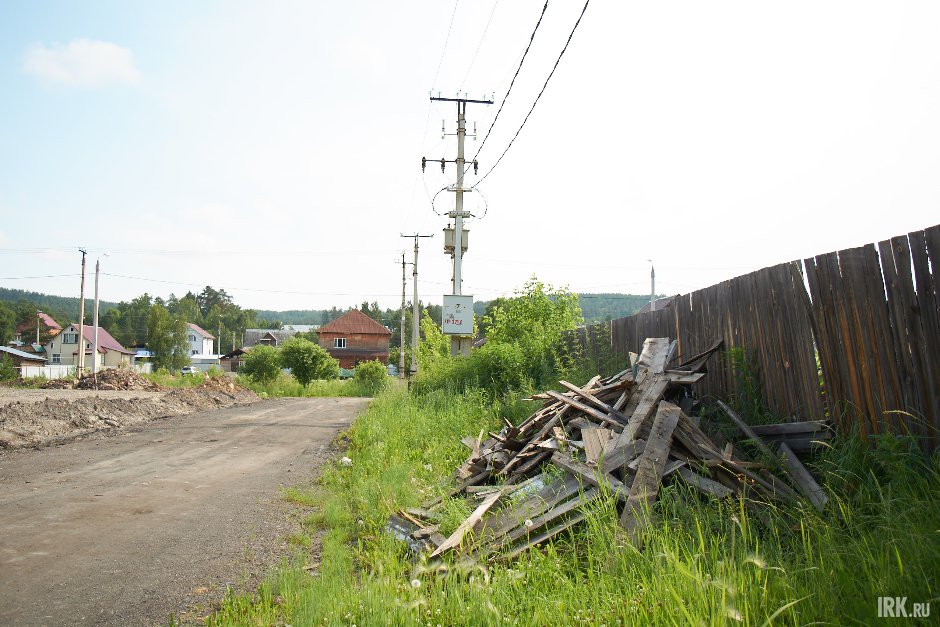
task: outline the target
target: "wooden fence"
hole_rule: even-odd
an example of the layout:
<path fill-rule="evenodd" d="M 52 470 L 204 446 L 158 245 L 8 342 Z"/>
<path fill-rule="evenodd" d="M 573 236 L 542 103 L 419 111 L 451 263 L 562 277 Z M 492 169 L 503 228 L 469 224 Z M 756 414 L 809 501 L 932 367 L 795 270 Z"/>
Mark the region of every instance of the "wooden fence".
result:
<path fill-rule="evenodd" d="M 610 348 L 618 355 L 639 351 L 646 337 L 670 337 L 678 339 L 680 360 L 705 350 L 719 338 L 724 340 L 724 349 L 740 348 L 751 365 L 766 407 L 777 416 L 813 420 L 828 415 L 842 428 L 856 426 L 863 436 L 883 432 L 908 433 L 918 436 L 928 451 L 940 446 L 940 230 L 940 225 L 878 243 L 769 267 L 680 297 L 663 309 L 593 325 L 569 337 L 598 356 L 597 340 L 608 336 Z M 732 369 L 715 365 L 699 384 L 698 393 L 726 399 L 739 391 Z"/>

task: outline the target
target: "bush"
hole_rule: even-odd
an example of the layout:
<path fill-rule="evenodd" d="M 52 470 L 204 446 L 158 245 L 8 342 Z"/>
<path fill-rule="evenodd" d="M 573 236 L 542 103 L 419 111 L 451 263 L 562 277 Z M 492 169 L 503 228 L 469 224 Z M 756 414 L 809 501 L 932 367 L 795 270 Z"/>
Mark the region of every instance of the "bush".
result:
<path fill-rule="evenodd" d="M 366 393 L 373 395 L 382 390 L 386 385 L 388 381 L 387 367 L 378 361 L 374 360 L 359 364 L 355 369 L 354 379 L 354 383 L 360 387 Z"/>
<path fill-rule="evenodd" d="M 438 360 L 419 371 L 418 377 L 412 388 L 418 393 L 426 393 L 432 390 L 445 389 L 461 392 L 474 388 L 481 388 L 488 392 L 491 399 L 500 398 L 511 392 L 525 392 L 531 390 L 533 383 L 527 373 L 525 357 L 521 347 L 515 344 L 488 342 L 482 348 L 476 349 L 468 356 L 461 356 Z"/>
<path fill-rule="evenodd" d="M 7 381 L 16 379 L 19 375 L 19 371 L 13 362 L 12 358 L 8 355 L 4 354 L 0 360 L 0 381 Z"/>
<path fill-rule="evenodd" d="M 249 351 L 241 368 L 240 372 L 257 382 L 266 383 L 270 383 L 277 379 L 281 371 L 281 363 L 280 356 L 276 348 L 269 346 L 255 346 Z"/>
<path fill-rule="evenodd" d="M 289 369 L 296 380 L 303 386 L 308 385 L 311 381 L 320 379 L 325 380 L 339 378 L 339 362 L 328 354 L 326 350 L 305 338 L 293 337 L 280 348 L 281 365 Z"/>

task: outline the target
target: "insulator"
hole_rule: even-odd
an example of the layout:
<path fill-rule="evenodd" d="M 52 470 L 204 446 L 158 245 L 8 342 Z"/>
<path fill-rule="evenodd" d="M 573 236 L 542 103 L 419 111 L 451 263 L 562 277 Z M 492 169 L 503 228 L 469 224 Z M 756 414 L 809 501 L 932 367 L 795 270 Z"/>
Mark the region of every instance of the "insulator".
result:
<path fill-rule="evenodd" d="M 421 162 L 421 166 L 422 172 L 425 172 L 426 164 L 426 158 L 424 157 L 422 157 Z"/>
<path fill-rule="evenodd" d="M 478 164 L 477 160 L 474 160 L 473 163 L 474 175 L 477 175 L 478 173 Z"/>
<path fill-rule="evenodd" d="M 445 171 L 445 159 L 442 158 L 440 164 L 441 162 L 441 170 L 443 174 Z"/>

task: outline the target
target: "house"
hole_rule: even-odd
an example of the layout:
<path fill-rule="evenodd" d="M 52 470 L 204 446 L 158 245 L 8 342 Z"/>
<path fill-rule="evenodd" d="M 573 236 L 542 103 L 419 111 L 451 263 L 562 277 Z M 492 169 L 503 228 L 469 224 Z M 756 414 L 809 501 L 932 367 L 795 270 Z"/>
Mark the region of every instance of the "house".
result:
<path fill-rule="evenodd" d="M 238 371 L 244 360 L 244 356 L 248 353 L 248 350 L 240 348 L 225 354 L 220 357 L 220 363 L 221 367 L 224 372 L 238 372 Z"/>
<path fill-rule="evenodd" d="M 49 364 L 78 365 L 79 336 L 79 326 L 75 324 L 70 324 L 48 342 L 44 347 Z M 123 365 L 133 364 L 134 354 L 117 342 L 105 329 L 98 327 L 98 353 L 95 359 L 97 369 L 117 367 Z M 95 327 L 86 324 L 83 328 L 83 341 L 85 356 L 85 367 L 89 369 L 93 368 L 92 354 L 95 337 Z"/>
<path fill-rule="evenodd" d="M 189 348 L 189 355 L 193 356 L 198 355 L 214 355 L 214 343 L 215 337 L 200 327 L 192 323 L 188 323 L 187 337 Z"/>
<path fill-rule="evenodd" d="M 658 298 L 655 301 L 657 311 L 667 308 L 672 307 L 673 302 L 678 298 L 678 295 L 668 297 Z M 648 302 L 636 313 L 649 313 L 651 310 L 650 303 Z"/>
<path fill-rule="evenodd" d="M 248 348 L 258 345 L 278 346 L 299 332 L 294 329 L 288 328 L 286 329 L 246 329 L 244 334 L 243 347 Z"/>
<path fill-rule="evenodd" d="M 389 341 L 392 335 L 391 331 L 360 311 L 354 309 L 335 320 L 321 327 L 318 331 L 319 345 L 340 362 L 340 368 L 354 368 L 359 362 L 377 360 L 385 364 L 388 360 Z"/>
<path fill-rule="evenodd" d="M 22 366 L 44 366 L 46 363 L 46 358 L 35 353 L 27 352 L 10 347 L 0 346 L 0 360 L 5 356 L 10 357 L 14 365 L 18 368 Z"/>
<path fill-rule="evenodd" d="M 62 328 L 52 317 L 45 313 L 41 312 L 37 312 L 37 320 L 24 322 L 16 326 L 14 338 L 16 341 L 29 342 L 37 339 L 37 329 L 45 328 L 44 336 L 50 339 L 54 337 L 61 332 Z"/>

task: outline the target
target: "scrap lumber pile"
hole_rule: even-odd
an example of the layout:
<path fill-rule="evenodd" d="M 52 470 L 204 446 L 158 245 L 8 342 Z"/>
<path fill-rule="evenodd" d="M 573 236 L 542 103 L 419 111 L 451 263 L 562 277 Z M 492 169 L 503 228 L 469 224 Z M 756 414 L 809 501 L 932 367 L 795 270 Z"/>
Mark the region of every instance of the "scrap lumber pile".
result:
<path fill-rule="evenodd" d="M 664 482 L 682 481 L 704 495 L 723 498 L 738 494 L 758 501 L 794 503 L 803 495 L 821 510 L 827 498 L 787 443 L 807 439 L 824 429 L 823 423 L 803 423 L 802 427 L 769 426 L 763 430 L 780 449 L 776 453 L 736 415 L 732 417 L 768 460 L 748 461 L 730 444 L 722 449 L 700 428 L 698 420 L 690 415 L 694 406 L 690 387 L 704 375 L 709 357 L 720 349 L 721 343 L 678 366 L 667 368 L 675 359 L 676 343 L 666 338 L 649 338 L 632 368 L 606 379 L 595 377 L 582 387 L 561 380 L 562 392 L 549 391 L 532 397 L 543 401 L 543 407 L 516 426 L 507 421 L 499 432 L 481 433 L 462 442 L 472 451 L 455 473 L 456 487 L 442 497 L 391 517 L 387 528 L 416 551 L 429 551 L 431 558 L 456 549 L 482 557 L 511 558 L 584 520 L 584 507 L 609 490 L 622 504 L 620 523 L 633 539 Z M 444 499 L 465 494 L 477 504 L 471 515 L 447 538 L 439 532 L 440 509 Z M 770 472 L 771 468 L 783 471 L 793 486 Z"/>

